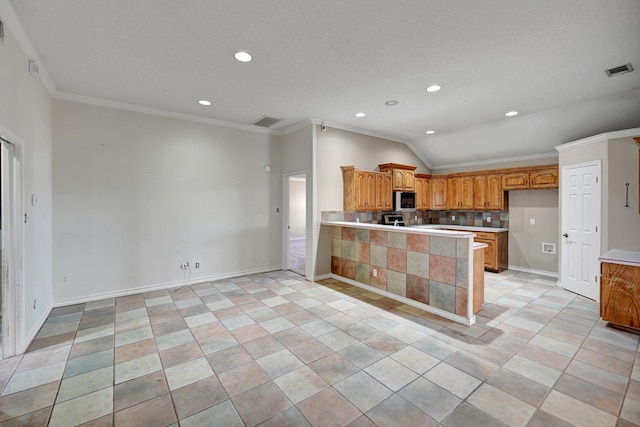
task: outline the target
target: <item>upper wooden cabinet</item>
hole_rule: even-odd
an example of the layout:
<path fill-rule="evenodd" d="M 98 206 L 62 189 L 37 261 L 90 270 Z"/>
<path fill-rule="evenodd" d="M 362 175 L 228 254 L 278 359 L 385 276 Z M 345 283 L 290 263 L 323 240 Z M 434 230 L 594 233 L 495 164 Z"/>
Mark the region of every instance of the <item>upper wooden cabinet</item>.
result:
<path fill-rule="evenodd" d="M 376 173 L 375 175 L 376 185 L 375 183 L 376 193 L 376 197 L 375 206 L 376 210 L 390 210 L 393 208 L 392 203 L 392 175 L 385 173 Z"/>
<path fill-rule="evenodd" d="M 529 171 L 515 171 L 517 172 L 506 173 L 502 175 L 502 187 L 504 191 L 510 190 L 529 189 Z"/>
<path fill-rule="evenodd" d="M 431 207 L 431 180 L 430 175 L 420 174 L 416 174 L 415 179 L 416 206 L 416 209 L 421 210 L 429 210 Z"/>
<path fill-rule="evenodd" d="M 445 175 L 415 174 L 416 167 L 393 163 L 379 164 L 380 172 L 358 170 L 351 166 L 342 166 L 344 187 L 343 200 L 344 211 L 356 211 L 393 210 L 393 191 L 416 192 L 416 210 L 496 210 L 500 211 L 508 209 L 508 190 L 558 188 L 558 164 L 457 173 Z"/>
<path fill-rule="evenodd" d="M 504 201 L 504 192 L 502 186 L 502 176 L 499 174 L 490 174 L 488 175 L 477 175 L 473 177 L 473 191 L 474 209 L 481 210 L 502 210 L 506 209 Z"/>
<path fill-rule="evenodd" d="M 535 189 L 558 188 L 559 184 L 558 179 L 558 165 L 547 165 L 541 166 L 504 170 L 502 177 L 502 186 L 504 191 L 512 190 L 531 189 Z"/>
<path fill-rule="evenodd" d="M 379 164 L 380 171 L 384 173 L 390 172 L 392 176 L 393 191 L 415 191 L 415 172 L 416 167 L 412 166 L 393 163 Z"/>
<path fill-rule="evenodd" d="M 431 209 L 435 210 L 440 209 L 447 209 L 447 176 L 432 176 L 431 181 Z"/>
<path fill-rule="evenodd" d="M 448 178 L 447 203 L 449 209 L 473 209 L 473 176 L 461 176 L 457 177 Z"/>
<path fill-rule="evenodd" d="M 342 166 L 343 176 L 343 210 L 348 211 L 392 210 L 392 203 L 391 175 L 368 171 L 358 170 L 353 166 Z"/>
<path fill-rule="evenodd" d="M 530 172 L 530 188 L 532 189 L 559 188 L 558 175 L 558 166 L 553 167 L 535 170 Z"/>

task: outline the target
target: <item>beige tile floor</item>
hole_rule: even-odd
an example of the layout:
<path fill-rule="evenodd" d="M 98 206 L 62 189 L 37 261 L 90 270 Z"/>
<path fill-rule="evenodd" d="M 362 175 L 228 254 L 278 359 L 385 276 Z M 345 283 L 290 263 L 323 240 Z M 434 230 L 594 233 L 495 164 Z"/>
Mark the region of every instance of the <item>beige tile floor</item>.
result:
<path fill-rule="evenodd" d="M 292 272 L 274 272 L 54 309 L 26 355 L 0 361 L 0 425 L 77 425 L 286 426 L 375 426 L 622 426 L 640 425 L 640 365 L 637 336 L 609 328 L 599 319 L 596 303 L 555 287 L 552 279 L 510 271 L 499 274 L 486 274 L 486 302 L 475 326 L 466 327 L 334 280 L 311 283 Z"/>

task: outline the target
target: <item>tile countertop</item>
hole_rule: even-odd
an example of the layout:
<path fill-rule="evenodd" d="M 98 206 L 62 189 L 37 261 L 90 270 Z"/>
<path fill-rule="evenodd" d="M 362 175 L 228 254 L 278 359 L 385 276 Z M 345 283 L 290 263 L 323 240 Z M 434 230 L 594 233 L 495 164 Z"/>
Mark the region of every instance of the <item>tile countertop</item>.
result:
<path fill-rule="evenodd" d="M 414 225 L 409 227 L 413 228 L 434 229 L 446 229 L 466 231 L 477 232 L 483 232 L 481 231 L 490 232 L 507 232 L 510 230 L 507 228 L 483 227 L 451 225 L 437 224 L 431 224 L 427 225 Z"/>
<path fill-rule="evenodd" d="M 400 226 L 396 227 L 388 225 L 367 223 L 340 221 L 322 221 L 322 225 L 336 226 L 358 228 L 388 231 L 402 232 L 416 234 L 422 234 L 451 237 L 456 238 L 467 238 L 475 236 L 470 230 L 459 230 L 461 231 L 445 230 L 439 229 L 440 226 L 436 227 L 414 227 L 410 226 L 402 227 Z"/>
<path fill-rule="evenodd" d="M 640 252 L 613 249 L 608 251 L 604 254 L 599 257 L 600 262 L 605 262 L 619 264 L 634 266 L 640 266 Z"/>

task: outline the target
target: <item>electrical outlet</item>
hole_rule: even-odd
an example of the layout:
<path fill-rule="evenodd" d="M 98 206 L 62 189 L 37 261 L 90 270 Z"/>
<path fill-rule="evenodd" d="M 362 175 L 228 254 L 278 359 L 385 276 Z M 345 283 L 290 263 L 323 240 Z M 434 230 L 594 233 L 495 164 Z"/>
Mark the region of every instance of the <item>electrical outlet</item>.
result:
<path fill-rule="evenodd" d="M 530 218 L 530 225 L 535 225 L 535 218 Z"/>
<path fill-rule="evenodd" d="M 196 269 L 200 267 L 200 263 L 198 261 L 197 263 L 196 261 L 195 266 Z"/>
<path fill-rule="evenodd" d="M 189 267 L 189 263 L 190 262 L 186 261 L 182 263 L 181 262 L 180 269 L 185 270 Z"/>
<path fill-rule="evenodd" d="M 488 223 L 492 222 L 491 221 L 491 216 L 487 216 L 486 221 Z"/>
<path fill-rule="evenodd" d="M 452 215 L 452 221 L 455 221 L 456 217 L 455 215 Z"/>
<path fill-rule="evenodd" d="M 36 299 L 34 299 L 33 302 L 33 309 L 36 309 Z"/>
<path fill-rule="evenodd" d="M 378 275 L 377 269 L 374 268 L 373 271 L 373 277 L 377 277 Z"/>

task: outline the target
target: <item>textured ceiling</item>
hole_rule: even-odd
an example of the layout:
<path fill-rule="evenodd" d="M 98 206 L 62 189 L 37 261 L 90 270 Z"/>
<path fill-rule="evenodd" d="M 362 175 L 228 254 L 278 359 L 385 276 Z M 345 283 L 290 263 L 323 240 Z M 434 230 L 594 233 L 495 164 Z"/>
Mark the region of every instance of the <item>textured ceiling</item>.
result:
<path fill-rule="evenodd" d="M 74 99 L 84 97 L 247 125 L 264 115 L 284 119 L 272 128 L 279 131 L 311 117 L 339 126 L 361 130 L 406 142 L 433 168 L 554 152 L 552 146 L 594 134 L 640 126 L 640 1 L 636 0 L 349 0 L 9 0 L 38 57 L 39 66 L 51 80 L 53 96 Z M 639 70 L 609 79 L 603 70 L 631 62 Z M 236 62 L 232 55 L 239 50 L 249 51 L 255 60 L 247 64 Z M 444 88 L 438 93 L 427 93 L 425 88 L 435 82 Z M 521 112 L 514 119 L 503 116 L 509 109 Z M 211 99 L 211 107 L 199 106 L 198 99 Z M 388 108 L 384 102 L 396 99 L 400 104 Z M 361 110 L 367 114 L 363 119 L 353 116 Z M 424 135 L 429 128 L 437 132 L 433 135 Z"/>

